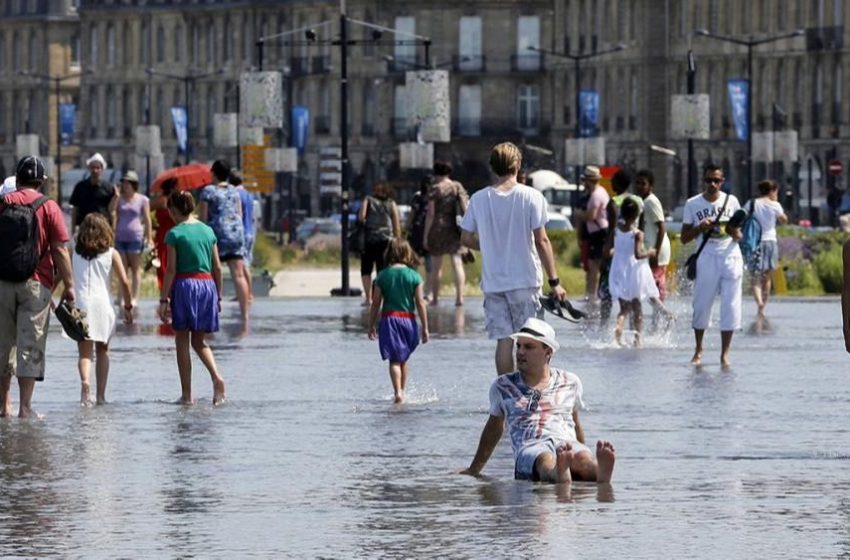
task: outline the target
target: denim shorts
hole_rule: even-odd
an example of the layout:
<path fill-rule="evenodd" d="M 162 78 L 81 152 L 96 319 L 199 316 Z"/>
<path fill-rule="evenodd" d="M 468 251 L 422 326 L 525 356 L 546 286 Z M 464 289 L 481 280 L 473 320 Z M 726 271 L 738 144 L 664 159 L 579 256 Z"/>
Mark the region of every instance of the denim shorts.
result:
<path fill-rule="evenodd" d="M 526 480 L 539 481 L 534 467 L 537 459 L 542 453 L 548 453 L 555 455 L 558 446 L 555 441 L 550 438 L 540 440 L 529 443 L 518 452 L 515 459 L 515 479 L 520 480 Z M 577 441 L 569 442 L 571 446 L 573 454 L 584 451 L 591 452 L 587 446 Z"/>
<path fill-rule="evenodd" d="M 115 240 L 115 248 L 118 252 L 123 253 L 134 253 L 139 254 L 143 252 L 144 247 L 144 243 L 142 240 L 136 241 L 119 241 Z"/>

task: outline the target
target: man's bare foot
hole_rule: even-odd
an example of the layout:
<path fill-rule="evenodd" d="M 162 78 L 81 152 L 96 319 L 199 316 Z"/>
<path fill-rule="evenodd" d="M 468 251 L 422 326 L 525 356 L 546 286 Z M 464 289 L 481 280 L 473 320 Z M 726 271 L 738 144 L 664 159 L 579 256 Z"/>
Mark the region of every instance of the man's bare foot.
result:
<path fill-rule="evenodd" d="M 695 350 L 695 352 L 691 360 L 691 364 L 697 366 L 701 365 L 702 358 L 703 352 L 701 349 L 697 349 L 699 350 Z"/>
<path fill-rule="evenodd" d="M 225 385 L 223 380 L 213 381 L 214 392 L 213 399 L 213 405 L 216 406 L 224 403 L 226 399 L 225 390 Z"/>
<path fill-rule="evenodd" d="M 38 413 L 30 407 L 26 407 L 20 406 L 19 411 L 18 418 L 25 418 L 42 419 L 44 416 Z"/>
<path fill-rule="evenodd" d="M 173 402 L 173 404 L 185 406 L 192 406 L 195 404 L 193 399 L 186 399 L 182 397 L 179 398 Z"/>
<path fill-rule="evenodd" d="M 597 443 L 596 453 L 597 463 L 597 483 L 607 483 L 611 482 L 616 456 L 614 446 L 610 441 L 600 439 Z"/>
<path fill-rule="evenodd" d="M 566 483 L 571 482 L 571 472 L 570 472 L 572 457 L 572 449 L 570 444 L 566 443 L 556 450 L 556 483 Z"/>

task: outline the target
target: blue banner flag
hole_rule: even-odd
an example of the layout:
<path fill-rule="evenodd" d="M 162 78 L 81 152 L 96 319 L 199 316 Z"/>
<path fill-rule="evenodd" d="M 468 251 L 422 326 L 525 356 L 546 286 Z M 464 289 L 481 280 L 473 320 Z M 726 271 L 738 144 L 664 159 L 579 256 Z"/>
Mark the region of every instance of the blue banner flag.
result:
<path fill-rule="evenodd" d="M 592 137 L 597 135 L 598 129 L 599 105 L 599 95 L 597 91 L 593 90 L 582 90 L 580 93 L 580 137 Z"/>
<path fill-rule="evenodd" d="M 749 136 L 748 107 L 748 101 L 749 81 L 741 79 L 728 80 L 728 92 L 732 115 L 737 137 L 740 140 L 747 140 Z"/>
<path fill-rule="evenodd" d="M 180 151 L 185 154 L 186 153 L 187 139 L 187 115 L 185 107 L 180 106 L 176 107 L 172 107 L 171 112 L 175 133 Z"/>
<path fill-rule="evenodd" d="M 60 103 L 59 108 L 60 132 L 62 146 L 71 144 L 76 131 L 76 104 L 72 103 Z"/>
<path fill-rule="evenodd" d="M 308 107 L 298 106 L 294 106 L 291 110 L 291 146 L 297 148 L 299 154 L 303 155 L 306 146 L 309 127 L 310 116 Z"/>

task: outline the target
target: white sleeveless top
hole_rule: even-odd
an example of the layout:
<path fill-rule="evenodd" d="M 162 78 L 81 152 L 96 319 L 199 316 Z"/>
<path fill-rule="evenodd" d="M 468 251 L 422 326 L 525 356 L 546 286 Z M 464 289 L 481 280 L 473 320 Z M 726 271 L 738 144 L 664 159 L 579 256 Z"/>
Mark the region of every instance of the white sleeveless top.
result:
<path fill-rule="evenodd" d="M 76 253 L 73 254 L 73 270 L 75 282 L 76 306 L 85 312 L 89 328 L 89 339 L 96 342 L 108 342 L 114 330 L 116 319 L 114 310 L 110 301 L 111 285 L 110 278 L 112 266 L 113 248 L 89 260 Z"/>

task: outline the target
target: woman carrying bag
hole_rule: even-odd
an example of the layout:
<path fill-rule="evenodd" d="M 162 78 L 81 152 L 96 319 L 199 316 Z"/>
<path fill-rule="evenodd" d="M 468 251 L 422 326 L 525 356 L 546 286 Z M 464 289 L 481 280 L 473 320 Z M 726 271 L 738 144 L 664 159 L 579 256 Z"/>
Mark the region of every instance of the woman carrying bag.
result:
<path fill-rule="evenodd" d="M 364 293 L 364 305 L 371 305 L 372 299 L 372 276 L 373 269 L 379 274 L 386 266 L 384 255 L 388 245 L 392 239 L 400 237 L 400 220 L 397 206 L 392 198 L 392 189 L 387 183 L 379 183 L 374 186 L 372 196 L 365 196 L 358 215 L 358 219 L 364 230 L 365 241 L 361 257 L 361 277 Z"/>

